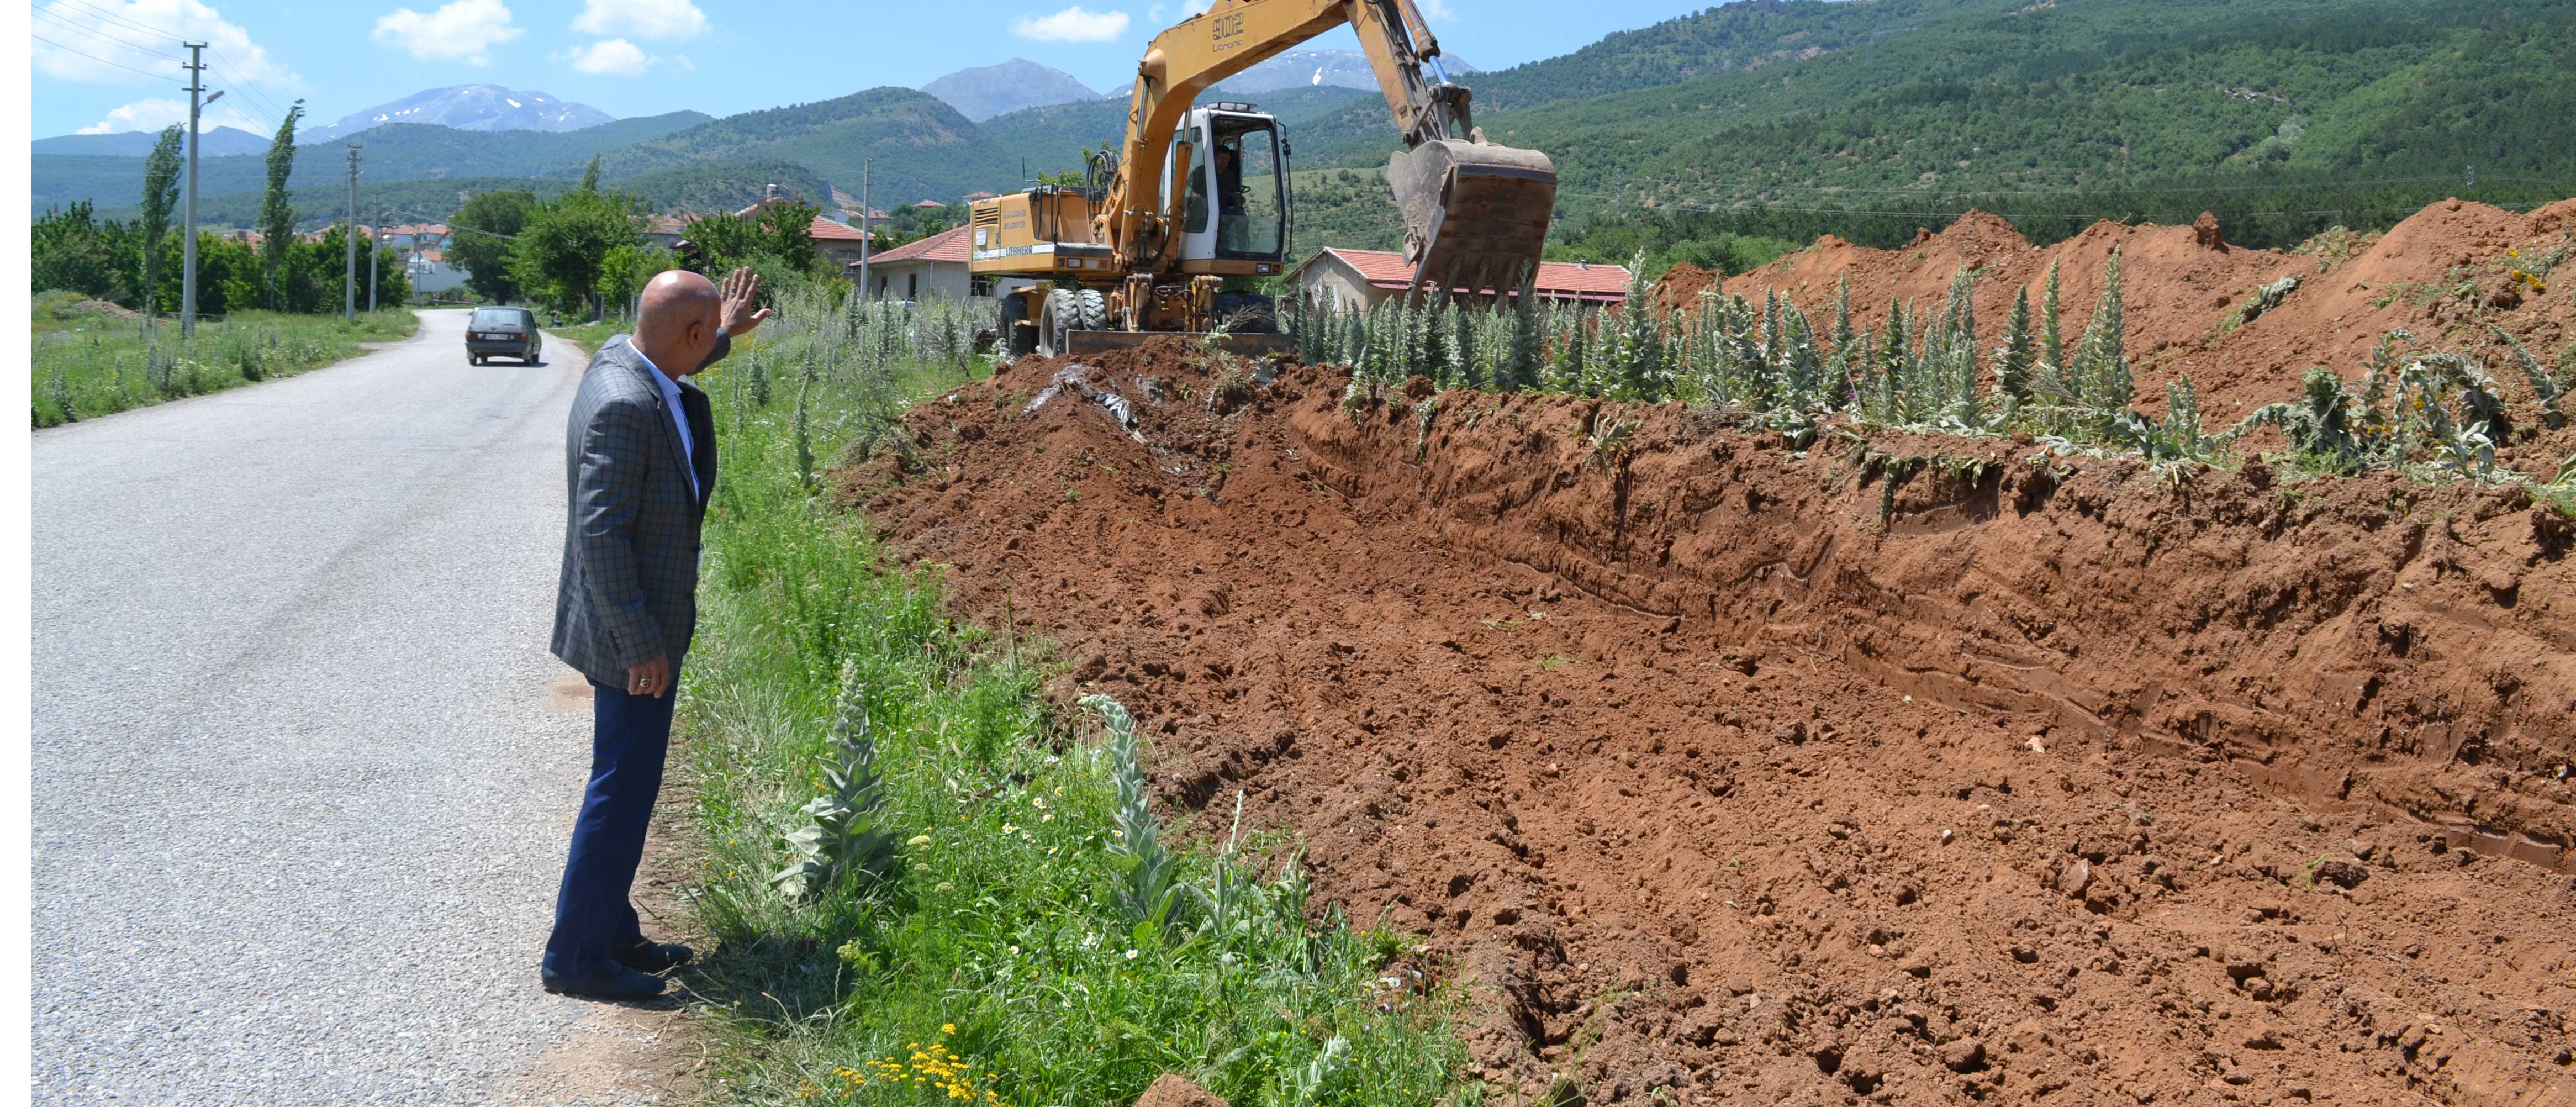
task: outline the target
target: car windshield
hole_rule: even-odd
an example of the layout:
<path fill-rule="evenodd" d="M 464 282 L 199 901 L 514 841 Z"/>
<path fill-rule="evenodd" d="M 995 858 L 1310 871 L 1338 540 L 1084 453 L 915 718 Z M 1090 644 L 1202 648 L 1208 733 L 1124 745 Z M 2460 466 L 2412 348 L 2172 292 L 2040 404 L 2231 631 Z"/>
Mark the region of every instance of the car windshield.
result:
<path fill-rule="evenodd" d="M 501 308 L 481 308 L 474 313 L 470 325 L 474 327 L 496 327 L 521 325 L 524 320 L 523 309 Z"/>

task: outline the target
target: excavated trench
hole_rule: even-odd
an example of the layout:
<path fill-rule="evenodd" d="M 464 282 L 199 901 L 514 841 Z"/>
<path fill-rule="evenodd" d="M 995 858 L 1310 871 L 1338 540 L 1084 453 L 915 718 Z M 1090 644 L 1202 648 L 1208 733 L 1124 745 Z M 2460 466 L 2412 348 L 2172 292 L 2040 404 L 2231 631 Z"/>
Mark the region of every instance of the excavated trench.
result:
<path fill-rule="evenodd" d="M 841 487 L 906 559 L 947 564 L 959 616 L 1060 642 L 1068 687 L 1116 694 L 1154 729 L 1161 794 L 1183 812 L 1244 797 L 1247 817 L 1298 833 L 1322 894 L 1354 915 L 1428 935 L 1427 958 L 1470 996 L 1468 1035 L 1480 1073 L 1503 1094 L 1613 1102 L 2570 1102 L 2576 1001 L 2575 597 L 2565 524 L 2522 492 L 2372 478 L 2285 483 L 2258 464 L 2161 481 L 2131 462 L 2054 458 L 2006 441 L 1834 432 L 1805 451 L 1674 408 L 1414 389 L 1354 414 L 1336 369 L 1207 375 L 1188 346 L 1171 340 L 1081 363 L 1029 360 L 914 412 L 915 454 L 842 470 Z M 1611 448 L 1595 446 L 1606 419 L 1637 424 Z"/>
<path fill-rule="evenodd" d="M 1426 960 L 1469 996 L 1467 1038 L 1493 1092 L 1527 1102 L 2576 1104 L 2576 568 L 2576 528 L 2517 485 L 2425 487 L 2391 476 L 2295 481 L 2266 467 L 2158 473 L 2127 461 L 2047 457 L 2033 443 L 1832 430 L 1805 449 L 1677 408 L 1409 388 L 1353 412 L 1339 370 L 1295 366 L 1209 375 L 1189 346 L 1170 340 L 1080 363 L 1029 360 L 912 413 L 915 450 L 838 473 L 846 504 L 873 516 L 902 557 L 948 564 L 958 615 L 1060 643 L 1066 685 L 1119 695 L 1155 730 L 1161 794 L 1184 813 L 1243 795 L 1248 817 L 1298 833 L 1321 892 L 1355 915 L 1427 935 Z M 2522 215 L 2448 201 L 2379 236 L 2344 236 L 2297 254 L 2230 247 L 2219 227 L 2102 227 L 2043 250 L 1981 216 L 1894 252 L 1823 241 L 1723 290 L 1778 290 L 1820 317 L 1845 279 L 1861 326 L 1888 300 L 1936 298 L 1962 267 L 1981 274 L 1975 310 L 1991 321 L 2061 262 L 2069 313 L 2092 301 L 2112 248 L 2121 250 L 2142 404 L 2183 373 L 2221 420 L 2292 394 L 2307 364 L 2354 368 L 2391 328 L 2506 366 L 2505 332 L 2545 358 L 2576 337 L 2576 305 L 2512 274 L 2576 248 L 2576 200 Z M 2545 480 L 2576 436 L 2527 422 L 2498 447 L 2499 463 Z M 2236 306 L 2289 275 L 2301 281 L 2257 318 Z M 1713 277 L 1682 272 L 1657 294 L 1683 306 Z M 2538 398 L 2497 367 L 2504 398 L 2528 415 Z"/>

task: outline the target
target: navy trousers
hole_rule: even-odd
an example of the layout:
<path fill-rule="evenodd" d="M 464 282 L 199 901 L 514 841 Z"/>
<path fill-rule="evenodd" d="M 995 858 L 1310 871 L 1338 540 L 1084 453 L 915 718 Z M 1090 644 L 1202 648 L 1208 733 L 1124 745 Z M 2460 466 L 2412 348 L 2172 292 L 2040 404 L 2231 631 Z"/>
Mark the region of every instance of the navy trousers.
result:
<path fill-rule="evenodd" d="M 611 964 L 610 951 L 641 939 L 639 921 L 629 896 L 663 775 L 677 692 L 635 696 L 592 680 L 595 724 L 593 764 L 582 806 L 573 830 L 568 859 L 560 886 L 554 926 L 543 957 L 544 968 L 559 974 L 583 974 Z"/>

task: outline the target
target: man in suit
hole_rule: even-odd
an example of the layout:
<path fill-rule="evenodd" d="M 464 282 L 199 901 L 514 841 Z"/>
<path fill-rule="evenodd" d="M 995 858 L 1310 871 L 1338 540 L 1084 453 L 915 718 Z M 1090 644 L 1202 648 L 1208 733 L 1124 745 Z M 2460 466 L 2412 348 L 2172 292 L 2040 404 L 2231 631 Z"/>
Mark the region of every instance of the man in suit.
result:
<path fill-rule="evenodd" d="M 551 652 L 590 679 L 594 697 L 593 767 L 575 827 L 540 977 L 547 991 L 598 999 L 637 1000 L 660 994 L 665 982 L 656 975 L 690 960 L 688 947 L 645 940 L 629 895 L 663 773 L 676 684 L 695 627 L 701 524 L 717 474 L 715 428 L 708 398 L 684 379 L 725 356 L 733 336 L 748 333 L 771 313 L 755 307 L 758 279 L 746 268 L 727 278 L 721 290 L 704 276 L 679 270 L 654 277 L 644 290 L 634 333 L 609 339 L 592 359 L 572 404 L 567 430 L 568 519 Z"/>

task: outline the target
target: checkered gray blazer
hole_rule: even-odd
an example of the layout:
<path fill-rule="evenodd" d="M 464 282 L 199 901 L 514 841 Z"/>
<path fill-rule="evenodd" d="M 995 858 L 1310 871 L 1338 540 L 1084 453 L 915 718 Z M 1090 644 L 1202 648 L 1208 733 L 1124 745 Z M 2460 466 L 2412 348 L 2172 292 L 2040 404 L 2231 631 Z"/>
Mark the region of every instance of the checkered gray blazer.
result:
<path fill-rule="evenodd" d="M 552 653 L 603 686 L 624 688 L 629 668 L 666 655 L 677 669 L 693 637 L 704 495 L 693 490 L 685 467 L 691 464 L 651 369 L 622 334 L 605 343 L 590 362 L 572 403 L 567 428 L 568 511 Z M 691 426 L 698 489 L 711 494 L 717 472 L 714 420 L 705 394 L 683 379 L 678 386 Z M 729 339 L 720 333 L 710 364 L 729 351 Z"/>

